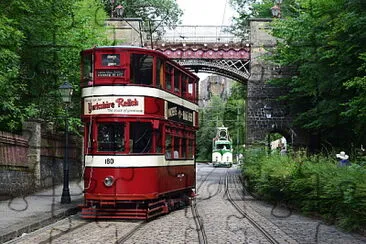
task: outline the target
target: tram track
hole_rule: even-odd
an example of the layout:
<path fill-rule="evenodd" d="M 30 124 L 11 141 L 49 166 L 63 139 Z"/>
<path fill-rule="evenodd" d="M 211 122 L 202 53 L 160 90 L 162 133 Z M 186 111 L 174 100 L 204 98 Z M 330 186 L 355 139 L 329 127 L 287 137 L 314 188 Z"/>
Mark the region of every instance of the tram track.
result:
<path fill-rule="evenodd" d="M 239 206 L 233 198 L 231 194 L 229 184 L 229 180 L 233 180 L 234 181 L 234 185 L 237 191 L 237 184 L 238 184 L 235 180 L 232 175 L 229 174 L 229 169 L 226 173 L 225 178 L 225 182 L 224 186 L 225 188 L 225 192 L 224 197 L 226 194 L 227 199 L 230 203 L 243 217 L 247 219 L 249 223 L 259 231 L 269 242 L 269 243 L 276 244 L 282 243 L 279 241 L 264 228 L 253 218 L 243 209 Z"/>
<path fill-rule="evenodd" d="M 195 198 L 192 202 L 191 207 L 192 214 L 195 225 L 195 231 L 197 232 L 198 236 L 199 243 L 207 244 L 208 242 L 203 220 L 199 213 L 197 206 L 197 201 Z M 143 221 L 141 222 L 134 222 L 138 224 L 132 228 L 132 229 L 128 231 L 124 231 L 121 236 L 118 237 L 116 233 L 115 239 L 116 238 L 114 243 L 125 243 L 130 241 L 134 236 L 136 234 L 150 222 L 148 221 Z M 73 227 L 63 231 L 62 231 L 57 228 L 53 228 L 61 232 L 51 236 L 46 240 L 41 243 L 50 243 L 58 239 L 62 239 L 62 236 L 73 231 L 78 229 L 89 225 L 90 224 L 94 224 L 99 222 L 97 221 L 90 222 L 85 222 Z M 198 186 L 197 191 L 203 187 L 207 180 L 212 174 L 216 169 L 211 169 L 207 174 L 202 177 Z M 55 233 L 55 231 L 52 232 Z M 101 228 L 103 227 L 98 227 Z"/>
<path fill-rule="evenodd" d="M 140 223 L 127 233 L 125 234 L 115 242 L 117 244 L 124 243 L 128 240 L 143 227 L 147 224 L 147 221 L 144 221 Z"/>
<path fill-rule="evenodd" d="M 72 232 L 73 231 L 77 230 L 90 224 L 90 222 L 81 222 L 80 224 L 76 224 L 75 226 L 75 222 L 76 221 L 72 220 L 72 216 L 68 218 L 67 219 L 61 220 L 43 228 L 34 231 L 35 234 L 43 232 L 43 233 L 47 230 L 49 230 L 48 238 L 42 241 L 37 242 L 43 244 L 51 243 L 64 236 Z M 69 226 L 65 228 L 59 227 L 60 223 L 60 221 L 67 221 Z M 21 236 L 17 238 L 12 240 L 7 243 L 12 243 L 16 243 L 20 240 Z"/>
<path fill-rule="evenodd" d="M 204 178 L 200 181 L 200 185 L 199 183 L 198 187 L 196 187 L 196 192 L 198 192 L 200 188 L 201 188 L 203 184 L 213 172 L 214 170 L 215 172 L 215 168 L 213 168 L 209 173 L 202 177 L 200 178 Z"/>
<path fill-rule="evenodd" d="M 235 183 L 236 189 L 239 183 L 242 187 L 242 193 L 244 194 L 239 194 L 242 200 L 247 202 L 248 200 L 257 201 L 258 196 L 252 193 L 248 190 L 242 177 L 238 176 L 235 177 L 236 185 Z M 291 217 L 293 214 L 293 210 L 287 206 L 284 206 L 287 211 L 288 212 L 280 215 L 275 213 L 276 206 L 277 207 L 283 207 L 277 203 L 274 203 L 270 210 L 271 217 L 272 216 L 278 219 L 285 219 Z M 314 243 L 319 243 L 319 232 L 320 226 L 323 224 L 320 222 L 318 222 L 314 231 Z M 259 214 L 264 218 L 271 222 L 275 225 L 280 229 L 284 227 L 275 223 L 267 217 L 261 215 L 263 214 L 259 213 L 257 214 Z M 240 193 L 239 189 L 238 192 Z"/>
<path fill-rule="evenodd" d="M 192 201 L 191 206 L 191 211 L 195 225 L 196 226 L 195 231 L 197 232 L 198 238 L 198 242 L 203 244 L 207 244 L 208 242 L 207 236 L 206 233 L 204 226 L 204 223 L 201 216 L 200 215 L 197 207 L 197 203 L 199 202 L 195 197 Z M 196 193 L 198 193 L 201 188 L 208 178 L 215 170 L 215 168 L 213 168 L 210 172 L 203 177 L 202 176 L 199 184 L 196 189 Z M 200 201 L 203 201 L 205 199 L 200 199 Z"/>
<path fill-rule="evenodd" d="M 195 222 L 196 227 L 196 231 L 198 235 L 198 242 L 203 244 L 207 244 L 208 242 L 206 232 L 204 227 L 204 223 L 200 215 L 199 214 L 196 203 L 196 199 L 195 201 L 194 199 L 191 205 L 191 210 L 194 222 Z"/>
<path fill-rule="evenodd" d="M 320 224 L 292 216 L 288 219 L 280 218 L 288 213 L 281 209 L 276 210 L 277 216 L 271 213 L 271 205 L 265 204 L 251 197 L 245 190 L 238 170 L 234 168 L 228 169 L 219 168 L 213 169 L 205 165 L 197 178 L 197 186 L 200 192 L 200 196 L 193 200 L 191 206 L 167 215 L 162 215 L 150 221 L 138 220 L 129 221 L 94 219 L 85 220 L 76 215 L 45 227 L 35 232 L 25 234 L 9 243 L 25 244 L 30 243 L 68 243 L 72 240 L 82 243 L 217 243 L 282 243 L 286 244 L 303 243 L 340 243 L 340 240 L 346 240 L 341 243 L 361 243 L 362 241 L 351 242 L 351 237 L 338 235 L 336 238 L 332 229 L 328 229 Z M 314 230 L 318 235 L 312 236 Z"/>

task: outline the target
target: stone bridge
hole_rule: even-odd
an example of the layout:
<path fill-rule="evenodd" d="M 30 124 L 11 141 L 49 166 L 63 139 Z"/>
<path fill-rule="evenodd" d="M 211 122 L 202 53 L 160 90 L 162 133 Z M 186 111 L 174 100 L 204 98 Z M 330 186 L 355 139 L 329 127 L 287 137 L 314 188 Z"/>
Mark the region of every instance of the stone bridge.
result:
<path fill-rule="evenodd" d="M 295 147 L 308 145 L 308 141 L 307 137 L 291 125 L 292 118 L 288 111 L 286 104 L 277 100 L 278 97 L 286 93 L 286 89 L 274 87 L 267 83 L 268 80 L 285 75 L 284 69 L 271 65 L 263 59 L 276 44 L 276 40 L 272 36 L 268 34 L 269 24 L 272 19 L 252 19 L 247 34 L 246 39 L 240 39 L 236 37 L 228 32 L 229 26 L 178 26 L 173 30 L 166 31 L 158 40 L 151 38 L 142 38 L 141 35 L 129 44 L 134 44 L 140 40 L 142 45 L 160 51 L 180 64 L 195 72 L 200 72 L 211 73 L 224 76 L 247 85 L 247 94 L 243 94 L 246 99 L 246 145 L 269 143 L 269 134 L 277 132 L 285 136 L 287 142 Z"/>

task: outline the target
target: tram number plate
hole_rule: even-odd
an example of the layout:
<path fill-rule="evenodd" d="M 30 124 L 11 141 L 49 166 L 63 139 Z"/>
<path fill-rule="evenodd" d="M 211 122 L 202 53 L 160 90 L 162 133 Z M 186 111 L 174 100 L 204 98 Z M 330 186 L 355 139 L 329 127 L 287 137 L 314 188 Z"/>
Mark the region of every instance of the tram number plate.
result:
<path fill-rule="evenodd" d="M 105 164 L 114 164 L 114 159 L 112 158 L 106 158 L 105 160 Z"/>

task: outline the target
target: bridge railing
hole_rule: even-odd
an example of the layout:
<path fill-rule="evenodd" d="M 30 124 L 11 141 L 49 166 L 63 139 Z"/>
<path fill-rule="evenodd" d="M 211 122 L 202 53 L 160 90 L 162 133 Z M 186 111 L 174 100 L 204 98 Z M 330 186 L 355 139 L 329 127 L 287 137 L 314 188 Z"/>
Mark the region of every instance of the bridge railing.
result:
<path fill-rule="evenodd" d="M 205 43 L 230 43 L 235 42 L 233 43 L 242 42 L 241 38 L 235 36 L 229 32 L 230 26 L 203 25 L 202 25 L 179 25 L 174 28 L 170 30 L 168 29 L 164 29 L 163 34 L 159 39 L 160 42 L 175 43 L 198 43 L 202 44 Z"/>

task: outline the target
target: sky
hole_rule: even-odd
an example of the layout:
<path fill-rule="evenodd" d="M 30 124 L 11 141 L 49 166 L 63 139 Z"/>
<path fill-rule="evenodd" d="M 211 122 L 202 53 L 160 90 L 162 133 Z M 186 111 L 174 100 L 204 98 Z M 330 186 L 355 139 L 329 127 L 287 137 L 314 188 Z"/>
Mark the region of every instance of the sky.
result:
<path fill-rule="evenodd" d="M 182 25 L 230 25 L 232 16 L 236 13 L 231 7 L 228 0 L 176 0 L 179 6 L 184 12 L 182 20 Z M 206 78 L 209 75 L 205 73 L 197 73 L 201 80 Z"/>
<path fill-rule="evenodd" d="M 177 0 L 178 4 L 184 13 L 183 18 L 183 25 L 229 25 L 231 17 L 233 16 L 234 12 L 229 3 L 229 0 Z"/>

